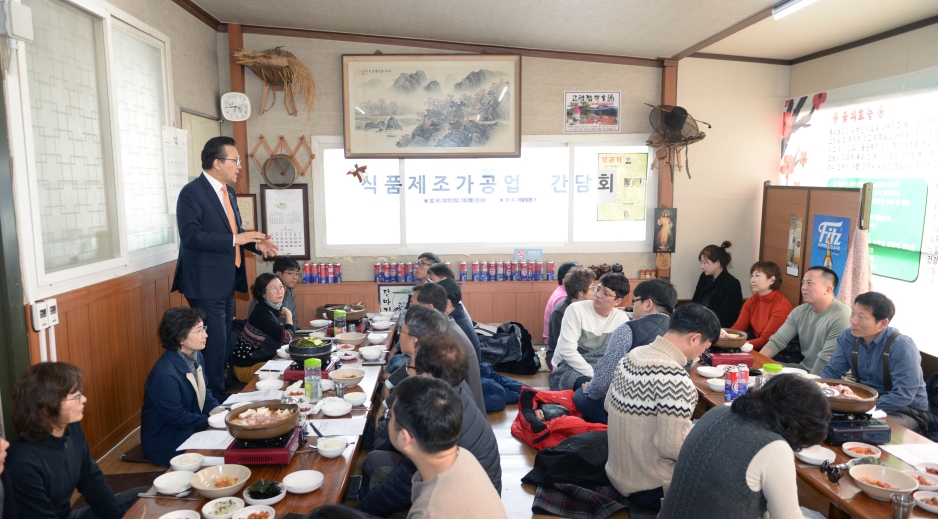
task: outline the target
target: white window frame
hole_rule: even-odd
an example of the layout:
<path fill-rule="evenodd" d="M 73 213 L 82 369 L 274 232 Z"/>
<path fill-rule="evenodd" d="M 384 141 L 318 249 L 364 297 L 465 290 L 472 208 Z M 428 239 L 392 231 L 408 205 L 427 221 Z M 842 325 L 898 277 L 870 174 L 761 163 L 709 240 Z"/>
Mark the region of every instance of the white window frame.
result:
<path fill-rule="evenodd" d="M 179 243 L 178 230 L 174 227 L 173 242 L 132 253 L 128 252 L 125 215 L 129 209 L 125 208 L 120 158 L 120 144 L 115 86 L 113 79 L 112 32 L 116 27 L 161 49 L 164 83 L 165 125 L 175 127 L 170 38 L 134 17 L 102 0 L 62 0 L 101 19 L 104 45 L 102 62 L 107 90 L 101 97 L 108 106 L 109 117 L 102 121 L 102 133 L 109 137 L 103 144 L 102 151 L 105 168 L 109 166 L 116 207 L 111 219 L 112 233 L 117 233 L 119 254 L 114 258 L 46 273 L 40 219 L 38 187 L 25 44 L 20 44 L 11 58 L 14 62 L 11 73 L 3 76 L 6 92 L 18 236 L 25 294 L 30 303 L 172 261 L 177 258 Z"/>
<path fill-rule="evenodd" d="M 431 249 L 438 254 L 513 254 L 515 247 L 532 247 L 541 248 L 545 254 L 603 253 L 616 252 L 651 252 L 652 245 L 654 209 L 657 205 L 657 171 L 649 168 L 646 184 L 646 239 L 642 241 L 592 242 L 573 241 L 573 211 L 568 214 L 568 239 L 566 243 L 529 243 L 519 239 L 518 243 L 504 246 L 485 243 L 437 244 L 406 244 L 406 198 L 401 193 L 401 242 L 407 245 L 353 245 L 330 246 L 326 244 L 324 169 L 324 149 L 344 148 L 343 136 L 311 136 L 310 143 L 316 158 L 313 162 L 313 209 L 314 257 L 416 255 Z M 570 147 L 568 177 L 569 208 L 573 206 L 574 192 L 573 176 L 574 154 L 576 147 L 601 145 L 646 147 L 647 134 L 631 134 L 567 135 L 522 135 L 522 144 L 566 144 Z M 649 161 L 654 159 L 654 149 L 648 147 Z M 401 159 L 401 173 L 405 172 L 403 159 Z"/>

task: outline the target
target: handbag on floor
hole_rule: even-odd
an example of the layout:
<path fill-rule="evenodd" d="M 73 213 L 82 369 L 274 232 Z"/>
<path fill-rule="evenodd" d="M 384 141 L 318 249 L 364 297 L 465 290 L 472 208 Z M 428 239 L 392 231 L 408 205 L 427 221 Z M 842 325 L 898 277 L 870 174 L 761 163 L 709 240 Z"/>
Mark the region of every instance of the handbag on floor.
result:
<path fill-rule="evenodd" d="M 535 449 L 543 449 L 557 445 L 566 438 L 582 433 L 607 430 L 607 424 L 587 422 L 576 408 L 573 399 L 574 390 L 554 391 L 540 391 L 524 385 L 521 390 L 519 401 L 519 412 L 511 426 L 512 435 Z"/>

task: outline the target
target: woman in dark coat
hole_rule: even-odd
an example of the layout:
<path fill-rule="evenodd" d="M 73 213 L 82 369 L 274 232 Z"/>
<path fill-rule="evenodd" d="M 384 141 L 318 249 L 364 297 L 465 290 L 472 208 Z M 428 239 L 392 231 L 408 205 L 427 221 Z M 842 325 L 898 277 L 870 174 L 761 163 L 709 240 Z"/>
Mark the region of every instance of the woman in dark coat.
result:
<path fill-rule="evenodd" d="M 204 383 L 204 361 L 200 351 L 205 348 L 207 333 L 203 320 L 205 315 L 202 310 L 186 307 L 176 307 L 168 310 L 164 315 L 159 326 L 158 333 L 162 346 L 166 350 L 154 366 L 146 380 L 141 422 L 141 444 L 146 455 L 153 463 L 169 467 L 171 458 L 182 453 L 176 449 L 195 432 L 206 429 L 209 415 L 225 411 Z"/>
<path fill-rule="evenodd" d="M 251 295 L 257 302 L 233 350 L 231 359 L 236 377 L 242 382 L 247 383 L 254 377 L 254 372 L 276 355 L 278 348 L 292 341 L 296 330 L 293 316 L 289 309 L 282 305 L 285 289 L 280 277 L 272 273 L 264 273 L 259 275 L 251 288 Z"/>
<path fill-rule="evenodd" d="M 727 271 L 732 256 L 727 251 L 731 246 L 730 241 L 725 241 L 719 246 L 711 244 L 705 247 L 699 254 L 699 259 L 702 271 L 692 301 L 705 306 L 712 310 L 717 316 L 723 328 L 731 327 L 736 321 L 739 315 L 743 304 L 743 300 L 740 282 Z"/>

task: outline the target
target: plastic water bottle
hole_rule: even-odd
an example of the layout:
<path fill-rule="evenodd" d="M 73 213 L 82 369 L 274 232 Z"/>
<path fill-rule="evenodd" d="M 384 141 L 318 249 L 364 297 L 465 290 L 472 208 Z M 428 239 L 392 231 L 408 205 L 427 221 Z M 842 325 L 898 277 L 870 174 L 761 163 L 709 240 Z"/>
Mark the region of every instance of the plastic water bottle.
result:
<path fill-rule="evenodd" d="M 316 358 L 311 358 L 304 361 L 304 372 L 305 394 L 311 403 L 317 403 L 322 399 L 321 368 L 322 361 Z"/>

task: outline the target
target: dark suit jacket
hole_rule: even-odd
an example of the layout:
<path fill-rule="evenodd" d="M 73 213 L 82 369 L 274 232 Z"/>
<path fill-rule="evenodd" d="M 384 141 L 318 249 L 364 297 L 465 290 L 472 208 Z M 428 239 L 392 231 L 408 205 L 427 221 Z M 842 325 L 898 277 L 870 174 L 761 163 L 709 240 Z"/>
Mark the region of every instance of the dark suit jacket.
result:
<path fill-rule="evenodd" d="M 227 213 L 204 173 L 183 188 L 177 201 L 176 216 L 180 239 L 180 246 L 173 284 L 171 291 L 179 291 L 188 298 L 201 299 L 220 299 L 229 297 L 234 291 L 247 292 L 248 286 L 246 278 L 243 251 L 244 247 L 260 255 L 255 245 L 237 247 L 233 246 L 233 234 L 228 222 Z M 234 211 L 237 233 L 243 232 L 234 190 L 229 186 L 225 186 Z M 235 269 L 235 254 L 241 255 L 241 266 Z"/>

